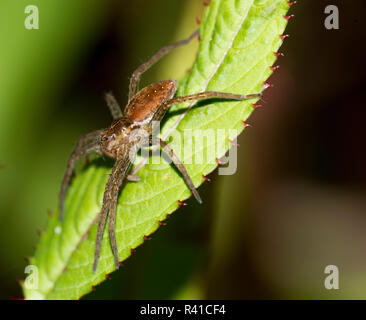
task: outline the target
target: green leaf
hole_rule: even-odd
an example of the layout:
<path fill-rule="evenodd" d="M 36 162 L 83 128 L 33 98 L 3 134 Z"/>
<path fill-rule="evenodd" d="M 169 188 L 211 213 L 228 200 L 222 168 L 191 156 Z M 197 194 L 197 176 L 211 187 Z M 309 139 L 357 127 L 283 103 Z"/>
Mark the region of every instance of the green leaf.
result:
<path fill-rule="evenodd" d="M 214 0 L 206 10 L 202 23 L 200 48 L 195 62 L 190 72 L 180 84 L 177 94 L 182 95 L 212 90 L 244 94 L 257 93 L 263 90 L 263 84 L 272 72 L 270 68 L 276 60 L 275 54 L 282 43 L 281 36 L 288 22 L 284 18 L 289 8 L 288 0 Z M 115 270 L 112 253 L 106 228 L 102 245 L 102 250 L 96 274 L 92 274 L 92 267 L 96 235 L 96 224 L 92 225 L 101 207 L 103 191 L 111 166 L 103 165 L 104 161 L 96 161 L 75 177 L 69 189 L 66 201 L 66 217 L 64 223 L 60 224 L 56 216 L 51 217 L 46 231 L 41 237 L 36 253 L 30 263 L 38 267 L 38 289 L 28 289 L 23 285 L 25 299 L 77 299 L 91 291 L 94 286 L 105 280 L 106 275 Z M 190 197 L 190 193 L 182 178 L 172 166 L 163 159 L 160 164 L 147 164 L 138 172 L 141 182 L 129 182 L 122 191 L 118 201 L 116 224 L 116 232 L 120 261 L 124 260 L 130 256 L 131 250 L 144 243 L 144 235 L 149 235 L 159 227 L 159 222 L 178 208 L 178 201 Z M 254 109 L 252 105 L 255 101 L 227 101 L 211 100 L 190 110 L 168 139 L 170 145 L 181 157 L 195 185 L 199 186 L 204 181 L 203 177 L 213 171 L 217 167 L 216 158 L 221 158 L 230 147 L 230 143 L 244 128 L 243 121 L 247 119 Z M 183 139 L 186 130 L 207 130 L 213 130 L 217 136 L 216 129 L 226 129 L 215 142 L 205 144 L 202 150 L 195 147 L 194 140 Z M 189 104 L 186 103 L 172 107 L 162 128 L 162 135 L 166 137 Z M 203 152 L 204 160 L 202 164 L 189 164 Z M 143 159 L 138 158 L 135 165 Z M 184 154 L 179 152 L 184 147 Z"/>

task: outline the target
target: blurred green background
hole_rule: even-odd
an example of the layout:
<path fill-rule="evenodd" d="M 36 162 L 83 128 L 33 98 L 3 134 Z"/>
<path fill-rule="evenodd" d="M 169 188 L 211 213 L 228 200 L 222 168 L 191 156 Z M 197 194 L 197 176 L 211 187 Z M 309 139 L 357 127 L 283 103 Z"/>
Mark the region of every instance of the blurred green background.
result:
<path fill-rule="evenodd" d="M 206 183 L 200 190 L 205 203 L 199 206 L 191 199 L 167 221 L 168 225 L 160 229 L 124 263 L 124 267 L 85 298 L 115 299 L 120 298 L 148 299 L 169 298 L 250 298 L 366 298 L 366 177 L 365 126 L 366 112 L 364 97 L 366 62 L 364 58 L 366 5 L 363 0 L 331 1 L 341 10 L 340 30 L 329 31 L 324 28 L 325 10 L 328 1 L 300 1 L 290 12 L 297 15 L 290 22 L 287 31 L 291 36 L 280 50 L 286 54 L 277 61 L 281 67 L 270 80 L 276 87 L 266 92 L 262 108 L 254 112 L 249 122 L 253 126 L 239 137 L 238 172 L 232 176 L 211 175 L 211 183 Z M 107 126 L 111 119 L 102 97 L 105 91 L 112 90 L 122 105 L 126 102 L 129 77 L 136 67 L 164 45 L 185 37 L 196 28 L 196 17 L 200 18 L 204 9 L 203 0 L 136 0 L 132 2 L 112 0 L 80 0 L 48 1 L 2 0 L 0 4 L 0 288 L 0 298 L 6 299 L 23 296 L 16 280 L 24 277 L 25 257 L 33 255 L 38 239 L 36 231 L 47 224 L 47 211 L 56 209 L 58 192 L 67 161 L 77 137 L 89 131 Z M 143 85 L 162 78 L 181 78 L 193 61 L 197 42 L 170 55 L 143 77 Z M 338 266 L 340 273 L 340 290 L 324 289 L 324 267 L 334 264 Z M 30 4 L 38 6 L 40 15 L 39 30 L 28 30 L 24 28 L 25 7 Z"/>

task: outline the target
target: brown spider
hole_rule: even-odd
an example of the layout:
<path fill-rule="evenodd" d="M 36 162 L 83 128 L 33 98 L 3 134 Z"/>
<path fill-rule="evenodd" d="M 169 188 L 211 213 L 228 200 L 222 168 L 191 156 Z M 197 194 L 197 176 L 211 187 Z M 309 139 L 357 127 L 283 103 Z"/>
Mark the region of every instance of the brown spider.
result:
<path fill-rule="evenodd" d="M 129 100 L 123 114 L 114 96 L 110 93 L 106 94 L 106 101 L 114 120 L 108 128 L 91 132 L 80 138 L 68 162 L 67 169 L 63 179 L 59 196 L 60 210 L 60 220 L 63 220 L 65 194 L 73 172 L 76 161 L 92 152 L 117 159 L 108 178 L 103 197 L 102 209 L 99 215 L 99 221 L 97 234 L 93 267 L 93 274 L 96 270 L 100 252 L 103 233 L 108 213 L 109 234 L 116 267 L 119 268 L 119 262 L 117 246 L 115 235 L 115 226 L 116 204 L 120 188 L 124 180 L 138 180 L 138 178 L 127 174 L 136 154 L 140 148 L 151 144 L 160 146 L 172 160 L 184 178 L 187 185 L 198 202 L 202 201 L 191 179 L 182 163 L 165 141 L 152 135 L 156 127 L 156 123 L 161 121 L 171 105 L 178 103 L 217 97 L 226 99 L 243 100 L 261 97 L 261 94 L 242 95 L 220 92 L 208 91 L 181 97 L 173 98 L 177 89 L 177 80 L 165 80 L 154 83 L 138 91 L 139 80 L 142 74 L 161 58 L 173 49 L 186 44 L 199 35 L 198 29 L 189 38 L 162 48 L 146 62 L 136 69 L 131 78 L 129 88 Z"/>

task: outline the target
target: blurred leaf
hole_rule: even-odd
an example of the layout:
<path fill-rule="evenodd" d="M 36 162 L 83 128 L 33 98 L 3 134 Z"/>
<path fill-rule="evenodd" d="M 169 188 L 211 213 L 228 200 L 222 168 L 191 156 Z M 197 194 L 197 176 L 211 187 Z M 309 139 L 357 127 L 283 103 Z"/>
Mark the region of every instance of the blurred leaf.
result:
<path fill-rule="evenodd" d="M 0 280 L 1 286 L 0 295 L 1 299 L 22 295 L 21 290 L 14 279 L 24 276 L 24 262 L 19 259 L 33 253 L 34 245 L 39 241 L 35 231 L 39 226 L 45 226 L 48 220 L 46 213 L 48 209 L 55 207 L 60 177 L 63 172 L 66 158 L 75 136 L 79 135 L 83 127 L 72 119 L 77 112 L 67 100 L 68 90 L 77 79 L 87 63 L 86 54 L 94 48 L 105 28 L 111 1 L 97 0 L 84 1 L 66 0 L 60 1 L 38 0 L 1 0 L 0 5 L 0 37 L 1 41 L 0 60 L 0 162 L 4 167 L 0 169 L 0 220 L 3 227 L 0 236 L 0 242 L 9 244 L 0 248 L 0 255 L 2 259 Z M 39 29 L 26 29 L 24 23 L 26 16 L 25 9 L 29 4 L 39 7 Z M 89 120 L 85 125 L 93 127 Z M 64 109 L 73 110 L 71 114 Z M 75 99 L 76 93 L 71 95 Z"/>
<path fill-rule="evenodd" d="M 287 21 L 283 18 L 289 7 L 287 0 L 259 0 L 253 1 L 217 0 L 211 2 L 204 15 L 201 30 L 201 41 L 198 56 L 190 72 L 180 84 L 178 95 L 190 94 L 207 90 L 213 90 L 247 94 L 263 91 L 263 83 L 271 74 L 270 66 L 275 62 L 275 54 L 282 42 L 280 36 L 284 31 Z M 99 161 L 91 165 L 75 178 L 68 192 L 66 203 L 66 219 L 62 226 L 56 216 L 51 218 L 47 229 L 41 239 L 35 255 L 31 262 L 39 268 L 39 289 L 33 290 L 24 288 L 25 297 L 29 299 L 77 299 L 91 291 L 92 287 L 104 280 L 107 274 L 115 270 L 107 229 L 104 235 L 100 260 L 96 274 L 92 274 L 92 267 L 96 234 L 96 224 L 88 229 L 100 210 L 104 188 L 111 167 L 101 166 Z M 131 250 L 144 242 L 144 235 L 148 235 L 155 231 L 167 215 L 178 208 L 178 200 L 188 199 L 190 193 L 183 180 L 171 165 L 162 160 L 160 165 L 148 164 L 139 171 L 141 181 L 137 183 L 128 183 L 121 194 L 118 202 L 116 224 L 116 233 L 120 260 L 124 260 L 130 256 Z M 207 154 L 204 164 L 190 164 L 202 150 L 193 150 L 192 141 L 185 140 L 183 161 L 196 186 L 200 185 L 204 180 L 202 176 L 212 172 L 217 166 L 215 159 L 221 157 L 230 147 L 230 139 L 235 139 L 237 134 L 244 129 L 242 121 L 248 118 L 253 110 L 252 101 L 210 101 L 190 110 L 173 133 L 169 142 L 171 146 L 177 153 L 184 148 L 181 144 L 184 130 L 195 129 L 225 129 L 225 139 L 216 139 L 213 155 L 206 152 L 213 145 L 205 145 L 204 150 Z M 189 104 L 180 104 L 172 107 L 162 130 L 163 135 L 168 133 Z"/>

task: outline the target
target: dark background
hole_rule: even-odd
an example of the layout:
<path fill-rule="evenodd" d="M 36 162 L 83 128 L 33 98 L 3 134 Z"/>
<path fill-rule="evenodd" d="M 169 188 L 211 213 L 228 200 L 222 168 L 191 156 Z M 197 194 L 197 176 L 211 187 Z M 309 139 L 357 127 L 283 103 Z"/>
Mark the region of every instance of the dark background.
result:
<path fill-rule="evenodd" d="M 366 112 L 364 99 L 365 77 L 366 4 L 364 0 L 330 1 L 300 0 L 289 12 L 297 16 L 291 20 L 286 31 L 290 35 L 280 50 L 286 55 L 277 61 L 281 68 L 268 80 L 275 86 L 265 92 L 263 108 L 256 110 L 248 121 L 252 126 L 239 137 L 238 172 L 232 176 L 210 175 L 211 181 L 199 189 L 205 203 L 199 206 L 192 199 L 169 219 L 167 227 L 162 228 L 127 261 L 122 269 L 85 298 L 132 298 L 136 299 L 165 298 L 234 298 L 289 298 L 366 298 L 366 173 L 365 128 Z M 40 9 L 40 29 L 31 31 L 24 29 L 24 9 L 28 2 L 20 0 L 5 0 L 0 5 L 0 299 L 23 296 L 15 279 L 24 278 L 25 256 L 31 256 L 38 241 L 36 230 L 47 225 L 47 210 L 56 208 L 58 190 L 68 157 L 77 138 L 84 133 L 107 125 L 111 119 L 102 97 L 105 91 L 113 90 L 121 104 L 126 102 L 129 76 L 137 66 L 162 46 L 185 37 L 196 28 L 195 18 L 203 14 L 203 0 L 70 1 L 32 1 Z M 192 62 L 197 43 L 169 56 L 144 76 L 143 84 L 164 78 L 180 78 Z M 326 30 L 324 26 L 324 8 L 330 4 L 338 5 L 340 15 L 340 30 Z M 340 273 L 340 289 L 328 291 L 324 287 L 326 265 L 337 265 Z"/>

